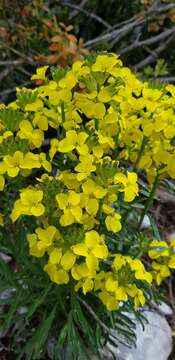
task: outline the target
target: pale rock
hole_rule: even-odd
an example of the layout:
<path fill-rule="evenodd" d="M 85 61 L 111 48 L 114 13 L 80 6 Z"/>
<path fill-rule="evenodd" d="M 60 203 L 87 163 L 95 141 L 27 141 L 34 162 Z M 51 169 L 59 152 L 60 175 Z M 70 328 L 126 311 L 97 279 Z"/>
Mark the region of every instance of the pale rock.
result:
<path fill-rule="evenodd" d="M 144 215 L 143 220 L 141 224 L 141 228 L 140 226 L 141 229 L 146 229 L 151 227 L 151 223 L 149 218 L 148 215 Z"/>
<path fill-rule="evenodd" d="M 129 348 L 123 345 L 119 344 L 117 349 L 109 344 L 106 345 L 107 349 L 111 349 L 116 355 L 116 360 L 167 360 L 171 352 L 172 348 L 172 338 L 171 329 L 165 317 L 159 314 L 158 312 L 154 311 L 144 310 L 144 316 L 149 321 L 145 325 L 144 331 L 140 323 L 137 323 L 136 328 L 136 334 L 137 338 L 136 347 Z"/>

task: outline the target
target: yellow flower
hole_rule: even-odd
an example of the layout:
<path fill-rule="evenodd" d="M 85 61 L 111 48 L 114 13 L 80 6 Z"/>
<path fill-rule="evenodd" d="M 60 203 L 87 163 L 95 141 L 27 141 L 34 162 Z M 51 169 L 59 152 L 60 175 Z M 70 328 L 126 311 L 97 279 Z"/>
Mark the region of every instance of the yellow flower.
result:
<path fill-rule="evenodd" d="M 170 276 L 170 274 L 171 274 L 169 269 L 167 265 L 165 264 L 159 264 L 158 262 L 154 261 L 153 260 L 152 267 L 153 271 L 152 272 L 153 277 L 156 281 L 158 285 L 160 285 L 162 281 L 166 278 Z"/>
<path fill-rule="evenodd" d="M 13 156 L 9 155 L 4 156 L 3 161 L 4 161 L 4 165 L 6 169 L 7 173 L 10 177 L 16 177 L 20 171 L 21 165 L 23 162 L 23 153 L 20 151 L 16 151 Z"/>
<path fill-rule="evenodd" d="M 83 294 L 86 295 L 86 293 L 92 291 L 94 286 L 94 283 L 92 279 L 86 279 L 83 283 L 82 287 L 83 291 Z"/>
<path fill-rule="evenodd" d="M 72 268 L 76 260 L 76 256 L 69 250 L 70 251 L 65 252 L 61 259 L 61 264 L 64 270 L 68 271 L 69 270 Z"/>
<path fill-rule="evenodd" d="M 20 199 L 15 202 L 14 207 L 11 214 L 11 218 L 14 223 L 17 220 L 20 215 L 27 215 L 31 216 L 32 215 L 37 217 L 43 215 L 45 209 L 42 203 L 41 202 L 43 198 L 43 192 L 40 190 L 32 189 L 28 189 L 22 190 L 20 195 Z"/>
<path fill-rule="evenodd" d="M 84 132 L 81 132 L 77 133 L 77 132 L 73 130 L 69 130 L 68 132 L 67 130 L 66 137 L 62 140 L 60 141 L 58 147 L 58 151 L 66 153 L 72 151 L 75 147 L 79 154 L 85 155 L 88 154 L 88 147 L 85 143 L 88 137 L 88 134 Z"/>
<path fill-rule="evenodd" d="M 86 262 L 88 269 L 92 272 L 96 271 L 98 267 L 98 259 L 106 259 L 108 255 L 108 249 L 104 242 L 104 240 L 103 236 L 101 236 L 95 231 L 93 230 L 85 233 L 85 241 L 76 245 L 72 246 L 72 250 L 75 255 L 83 256 L 86 257 Z"/>
<path fill-rule="evenodd" d="M 141 289 L 137 289 L 137 296 L 134 297 L 134 301 L 135 309 L 136 310 L 140 307 L 142 307 L 145 303 L 145 298 L 142 290 Z"/>
<path fill-rule="evenodd" d="M 26 105 L 25 107 L 25 111 L 32 111 L 36 112 L 42 108 L 43 107 L 43 103 L 41 99 L 36 99 L 35 101 L 31 103 Z"/>
<path fill-rule="evenodd" d="M 121 267 L 125 265 L 126 263 L 126 258 L 120 254 L 116 254 L 113 262 L 113 267 L 114 265 L 115 270 L 117 270 L 117 271 L 121 269 Z"/>
<path fill-rule="evenodd" d="M 152 277 L 151 273 L 150 273 L 146 271 L 144 266 L 142 262 L 138 259 L 135 259 L 131 261 L 130 264 L 131 269 L 135 271 L 135 278 L 139 280 L 144 280 L 150 284 L 151 284 L 152 280 Z"/>
<path fill-rule="evenodd" d="M 84 180 L 86 178 L 90 175 L 90 173 L 96 170 L 96 166 L 93 164 L 94 158 L 92 155 L 88 155 L 86 156 L 81 155 L 79 159 L 80 161 L 80 162 L 75 168 L 75 169 L 79 174 L 77 176 L 77 180 L 80 181 Z"/>
<path fill-rule="evenodd" d="M 85 207 L 89 215 L 93 215 L 94 216 L 96 215 L 98 211 L 99 205 L 98 201 L 95 199 L 89 199 Z"/>
<path fill-rule="evenodd" d="M 38 239 L 37 246 L 39 250 L 46 249 L 50 247 L 53 243 L 54 238 L 59 238 L 59 234 L 57 230 L 54 226 L 48 226 L 46 229 L 38 228 L 35 230 L 35 232 L 37 235 Z"/>
<path fill-rule="evenodd" d="M 172 269 L 175 269 L 175 254 L 172 254 L 169 259 L 168 263 L 168 267 Z"/>
<path fill-rule="evenodd" d="M 47 272 L 49 276 L 52 281 L 59 285 L 63 284 L 67 284 L 69 281 L 69 276 L 67 271 L 61 268 L 58 268 L 57 265 L 51 264 L 49 263 L 44 266 L 44 271 L 46 271 Z"/>
<path fill-rule="evenodd" d="M 80 279 L 89 277 L 91 274 L 86 263 L 84 262 L 80 263 L 82 264 L 74 264 L 71 270 L 72 277 L 76 280 L 80 280 Z"/>
<path fill-rule="evenodd" d="M 45 80 L 46 76 L 45 78 L 45 74 L 49 66 L 46 65 L 46 66 L 41 67 L 37 68 L 37 71 L 35 75 L 32 75 L 31 79 L 33 80 L 37 79 L 35 80 Z"/>
<path fill-rule="evenodd" d="M 74 191 L 70 190 L 67 194 L 62 194 L 64 193 L 58 194 L 56 195 L 56 199 L 58 203 L 60 209 L 64 211 L 63 215 L 60 218 L 60 224 L 63 226 L 68 226 L 74 223 L 75 222 L 81 222 L 82 216 L 83 214 L 81 206 L 79 206 L 80 200 L 80 194 L 79 194 Z"/>
<path fill-rule="evenodd" d="M 169 255 L 169 250 L 168 245 L 165 241 L 161 241 L 153 240 L 150 245 L 150 249 L 148 253 L 148 254 L 151 259 L 156 259 L 163 256 L 168 257 Z"/>
<path fill-rule="evenodd" d="M 97 71 L 106 72 L 110 72 L 111 69 L 118 63 L 120 63 L 120 60 L 118 60 L 118 56 L 115 54 L 110 54 L 110 56 L 107 54 L 103 55 L 99 55 L 97 56 L 95 64 L 92 65 L 92 71 L 97 72 Z"/>
<path fill-rule="evenodd" d="M 58 264 L 59 264 L 62 256 L 62 249 L 60 248 L 55 248 L 53 247 L 51 251 L 49 253 L 49 263 L 53 265 Z"/>
<path fill-rule="evenodd" d="M 8 138 L 13 136 L 13 133 L 10 131 L 6 131 L 1 135 L 0 136 L 0 144 L 3 143 L 4 140 L 8 139 Z"/>
<path fill-rule="evenodd" d="M 37 235 L 35 234 L 29 234 L 28 233 L 27 238 L 29 245 L 29 254 L 36 257 L 42 257 L 44 255 L 45 251 L 45 249 L 41 249 L 39 250 L 37 246 Z"/>
<path fill-rule="evenodd" d="M 115 213 L 111 215 L 108 215 L 105 220 L 106 227 L 108 231 L 117 232 L 119 232 L 120 231 L 122 226 L 121 225 L 120 221 L 121 217 L 119 214 Z"/>
<path fill-rule="evenodd" d="M 114 183 L 117 184 L 122 184 L 124 188 L 120 188 L 119 191 L 123 191 L 124 193 L 124 201 L 129 202 L 133 201 L 134 199 L 138 194 L 138 193 L 137 174 L 133 172 L 128 172 L 127 177 L 122 173 L 117 173 L 114 178 Z"/>
<path fill-rule="evenodd" d="M 40 168 L 41 166 L 40 160 L 40 156 L 37 154 L 35 154 L 31 152 L 28 152 L 24 155 L 23 160 L 22 162 L 21 160 L 20 167 L 21 169 L 25 169 L 26 171 L 26 169 L 30 170 L 34 168 Z"/>
<path fill-rule="evenodd" d="M 75 75 L 72 71 L 68 71 L 65 76 L 64 78 L 59 81 L 59 86 L 62 88 L 70 89 L 70 90 L 76 85 L 77 81 L 77 77 Z"/>
<path fill-rule="evenodd" d="M 98 296 L 102 302 L 106 307 L 108 311 L 114 311 L 119 309 L 119 302 L 116 300 L 115 295 L 111 295 L 106 291 L 105 290 L 101 291 L 98 295 Z"/>
<path fill-rule="evenodd" d="M 20 126 L 19 124 L 20 129 L 17 133 L 20 139 L 26 139 L 31 143 L 32 147 L 37 147 L 37 148 L 41 146 L 44 139 L 43 131 L 39 129 L 33 129 L 32 124 L 27 120 L 23 120 L 22 122 L 21 120 Z"/>
<path fill-rule="evenodd" d="M 96 184 L 92 179 L 88 179 L 87 181 L 82 184 L 82 188 L 84 193 L 89 195 L 92 194 L 98 199 L 100 199 L 104 197 L 106 194 L 107 192 L 108 191 L 101 186 Z"/>

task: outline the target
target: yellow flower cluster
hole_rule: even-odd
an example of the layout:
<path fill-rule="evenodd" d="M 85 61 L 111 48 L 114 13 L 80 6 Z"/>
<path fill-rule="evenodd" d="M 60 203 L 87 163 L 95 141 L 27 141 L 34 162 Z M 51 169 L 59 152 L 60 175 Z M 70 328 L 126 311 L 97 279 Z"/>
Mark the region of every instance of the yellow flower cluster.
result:
<path fill-rule="evenodd" d="M 112 266 L 113 271 L 105 272 L 103 271 L 96 276 L 95 281 L 95 290 L 100 290 L 98 295 L 102 302 L 106 305 L 107 309 L 111 311 L 119 308 L 120 303 L 129 300 L 127 298 L 134 299 L 134 305 L 136 309 L 145 304 L 145 297 L 143 291 L 139 288 L 137 284 L 137 280 L 145 281 L 150 285 L 152 281 L 152 275 L 146 271 L 144 266 L 142 262 L 138 259 L 132 259 L 128 256 L 123 256 L 120 254 L 116 254 Z"/>
<path fill-rule="evenodd" d="M 153 259 L 152 266 L 152 275 L 153 277 L 156 281 L 159 286 L 163 280 L 171 275 L 170 269 L 175 269 L 175 240 L 171 240 L 170 244 L 164 241 L 161 241 L 153 240 L 150 245 L 150 248 L 148 254 L 151 259 Z"/>
<path fill-rule="evenodd" d="M 1 105 L 0 114 L 0 191 L 4 190 L 5 182 L 17 181 L 19 177 L 26 186 L 21 186 L 19 197 L 14 203 L 10 218 L 14 223 L 21 216 L 36 216 L 36 231 L 27 236 L 31 255 L 45 258 L 44 269 L 55 284 L 73 283 L 77 292 L 81 288 L 84 294 L 91 291 L 111 310 L 117 309 L 121 302 L 131 300 L 137 308 L 145 303 L 145 296 L 141 286 L 145 282 L 151 284 L 152 276 L 145 268 L 141 260 L 113 252 L 108 240 L 122 229 L 122 216 L 119 203 L 132 202 L 138 194 L 137 174 L 133 170 L 138 167 L 146 170 L 150 182 L 157 173 L 175 176 L 175 152 L 174 148 L 175 124 L 175 88 L 170 85 L 159 90 L 150 88 L 149 83 L 141 83 L 129 69 L 122 66 L 121 60 L 114 54 L 102 54 L 74 63 L 71 69 L 65 70 L 59 68 L 52 71 L 52 79 L 46 76 L 47 66 L 39 69 L 32 79 L 42 79 L 44 84 L 35 89 L 17 89 L 17 100 L 6 107 Z M 128 172 L 127 163 L 128 158 L 135 165 Z"/>

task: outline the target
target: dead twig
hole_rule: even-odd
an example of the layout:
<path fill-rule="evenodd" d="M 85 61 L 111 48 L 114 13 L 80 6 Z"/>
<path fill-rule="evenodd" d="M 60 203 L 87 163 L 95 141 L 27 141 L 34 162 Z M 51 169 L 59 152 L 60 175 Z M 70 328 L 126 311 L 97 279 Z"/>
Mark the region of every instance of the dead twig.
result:
<path fill-rule="evenodd" d="M 144 21 L 143 17 L 139 19 L 137 19 L 131 23 L 128 23 L 121 28 L 109 32 L 103 35 L 101 35 L 95 38 L 84 43 L 85 48 L 86 47 L 90 47 L 93 45 L 103 41 L 109 41 L 115 39 L 117 43 L 117 41 L 118 41 L 125 35 L 130 31 L 137 25 L 142 24 Z"/>
<path fill-rule="evenodd" d="M 8 49 L 15 54 L 19 56 L 29 63 L 36 66 L 37 63 L 31 58 L 28 56 L 15 49 L 1 41 L 0 40 L 0 44 L 3 48 L 4 47 Z"/>
<path fill-rule="evenodd" d="M 13 71 L 14 67 L 15 66 L 11 66 L 7 68 L 2 71 L 1 70 L 0 77 L 0 81 L 1 81 L 6 77 Z"/>
<path fill-rule="evenodd" d="M 22 64 L 23 62 L 23 60 L 22 59 L 19 59 L 15 60 L 8 60 L 0 61 L 0 66 L 4 66 L 15 65 Z"/>
<path fill-rule="evenodd" d="M 104 20 L 99 16 L 93 13 L 83 9 L 82 8 L 81 6 L 75 5 L 68 2 L 64 2 L 64 6 L 65 5 L 69 7 L 77 10 L 77 12 L 81 12 L 88 17 L 92 18 L 103 25 L 108 29 L 111 29 L 111 25 Z"/>
<path fill-rule="evenodd" d="M 75 9 L 70 13 L 68 18 L 70 19 L 68 20 L 71 20 L 79 13 L 80 9 L 82 10 L 88 1 L 89 0 L 82 0 L 79 6 L 79 9 Z"/>
<path fill-rule="evenodd" d="M 150 53 L 151 51 L 150 55 L 143 60 L 141 61 L 133 67 L 133 71 L 135 71 L 135 72 L 143 68 L 156 60 L 161 52 L 163 52 L 166 48 L 174 39 L 174 34 L 171 36 L 165 41 L 161 44 L 155 49 L 153 51 L 149 50 Z"/>
<path fill-rule="evenodd" d="M 175 4 L 168 4 L 168 5 L 156 7 L 154 6 L 150 7 L 147 11 L 139 13 L 137 16 L 133 17 L 133 21 L 128 20 L 124 25 L 119 27 L 117 25 L 117 29 L 115 29 L 115 26 L 113 27 L 107 32 L 106 33 L 96 37 L 96 38 L 89 40 L 83 45 L 86 47 L 90 47 L 94 45 L 103 41 L 109 41 L 113 40 L 116 43 L 130 31 L 134 29 L 136 27 L 146 23 L 151 20 L 152 20 L 159 14 L 163 12 L 165 12 L 171 9 L 175 8 Z"/>
<path fill-rule="evenodd" d="M 34 82 L 31 80 L 29 81 L 27 81 L 23 83 L 24 84 L 18 86 L 18 85 L 8 89 L 2 90 L 1 89 L 0 96 L 0 101 L 3 102 L 7 99 L 6 98 L 8 95 L 16 92 L 16 88 L 18 87 L 21 88 L 25 86 L 31 85 Z"/>
<path fill-rule="evenodd" d="M 147 46 L 151 45 L 159 41 L 161 41 L 167 37 L 175 32 L 175 25 L 173 28 L 163 31 L 162 33 L 145 40 L 141 41 L 136 40 L 134 43 L 125 48 L 121 49 L 118 50 L 118 51 L 120 55 L 124 55 L 124 54 L 129 52 L 135 49 L 140 47 Z"/>

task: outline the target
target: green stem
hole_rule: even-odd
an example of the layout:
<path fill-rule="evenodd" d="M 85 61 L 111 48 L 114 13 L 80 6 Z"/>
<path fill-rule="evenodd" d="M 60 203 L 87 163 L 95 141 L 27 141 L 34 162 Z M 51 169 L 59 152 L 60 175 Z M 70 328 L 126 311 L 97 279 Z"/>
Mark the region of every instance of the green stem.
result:
<path fill-rule="evenodd" d="M 136 161 L 134 165 L 133 171 L 136 171 L 136 169 L 138 165 L 140 160 L 145 147 L 147 142 L 147 140 L 146 136 L 143 136 L 143 137 L 140 149 L 138 153 L 138 155 Z"/>
<path fill-rule="evenodd" d="M 149 198 L 147 200 L 144 208 L 139 221 L 138 227 L 138 231 L 139 231 L 144 218 L 144 217 L 150 208 L 154 199 L 154 197 L 157 187 L 159 180 L 159 176 L 158 171 L 154 181 L 150 194 Z"/>
<path fill-rule="evenodd" d="M 65 122 L 65 114 L 64 103 L 62 100 L 61 105 L 61 111 L 62 121 Z"/>

